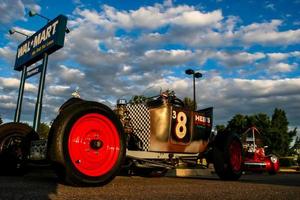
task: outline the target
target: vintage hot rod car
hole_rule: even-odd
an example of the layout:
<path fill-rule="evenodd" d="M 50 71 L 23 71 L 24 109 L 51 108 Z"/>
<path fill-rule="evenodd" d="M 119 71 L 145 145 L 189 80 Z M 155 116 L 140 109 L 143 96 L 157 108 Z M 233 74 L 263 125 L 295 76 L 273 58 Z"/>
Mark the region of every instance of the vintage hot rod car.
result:
<path fill-rule="evenodd" d="M 265 152 L 265 148 L 267 148 L 267 146 L 262 146 L 262 140 L 260 136 L 260 133 L 256 127 L 251 127 L 245 131 L 242 136 L 242 140 L 244 151 L 244 167 L 243 167 L 245 171 L 258 172 L 267 172 L 272 175 L 277 173 L 279 169 L 279 161 L 278 157 L 272 154 L 266 155 Z"/>
<path fill-rule="evenodd" d="M 41 116 L 43 94 L 47 70 L 48 55 L 63 47 L 64 43 L 65 32 L 69 32 L 67 25 L 67 17 L 59 15 L 19 45 L 14 69 L 21 72 L 21 78 L 14 121 L 0 126 L 0 172 L 6 174 L 11 171 L 14 175 L 24 170 L 28 161 L 49 161 L 53 166 L 59 178 L 68 184 L 77 185 L 102 185 L 110 181 L 123 169 L 134 170 L 135 172 L 150 173 L 158 170 L 162 171 L 166 169 L 175 167 L 179 162 L 195 162 L 199 159 L 205 158 L 209 162 L 213 163 L 217 174 L 223 179 L 235 180 L 241 176 L 242 168 L 242 147 L 239 137 L 226 131 L 219 133 L 214 137 L 211 133 L 212 125 L 212 108 L 195 111 L 188 108 L 171 92 L 163 92 L 159 95 L 138 103 L 128 103 L 123 100 L 119 100 L 115 111 L 99 102 L 88 101 L 77 98 L 71 98 L 61 106 L 58 115 L 52 123 L 48 138 L 44 139 L 38 134 Z M 24 95 L 25 81 L 29 78 L 40 73 L 38 91 L 32 127 L 20 122 L 22 101 Z M 43 38 L 40 43 L 36 43 L 36 39 L 53 29 L 52 36 Z M 42 64 L 32 65 L 42 60 Z M 190 75 L 191 70 L 187 70 Z"/>
<path fill-rule="evenodd" d="M 226 132 L 220 133 L 214 137 L 211 132 L 213 119 L 213 108 L 208 108 L 196 111 L 186 108 L 183 102 L 172 92 L 166 91 L 157 96 L 152 97 L 140 102 L 128 103 L 124 100 L 119 100 L 114 111 L 102 104 L 95 102 L 87 101 L 77 98 L 72 98 L 62 105 L 60 111 L 51 128 L 48 143 L 48 156 L 54 166 L 58 176 L 68 183 L 74 185 L 99 185 L 107 183 L 115 177 L 121 168 L 133 171 L 140 174 L 149 175 L 154 172 L 163 172 L 167 169 L 173 168 L 180 162 L 196 162 L 200 158 L 205 158 L 209 162 L 214 164 L 215 171 L 221 179 L 237 180 L 241 176 L 242 168 L 242 147 L 239 137 L 234 134 Z"/>
<path fill-rule="evenodd" d="M 195 111 L 189 108 L 172 92 L 167 91 L 153 97 L 148 98 L 141 102 L 134 102 L 128 103 L 124 100 L 119 100 L 114 110 L 98 102 L 88 101 L 77 98 L 71 98 L 60 107 L 58 115 L 53 122 L 47 140 L 40 139 L 37 133 L 27 124 L 13 122 L 0 125 L 0 171 L 7 174 L 23 173 L 28 161 L 39 160 L 44 160 L 51 163 L 59 178 L 64 182 L 71 185 L 103 185 L 111 181 L 121 170 L 145 176 L 156 174 L 163 175 L 167 169 L 175 168 L 180 163 L 197 164 L 199 160 L 205 160 L 209 163 L 213 163 L 217 175 L 223 180 L 237 180 L 242 174 L 242 144 L 238 136 L 225 130 L 216 135 L 212 134 L 213 108 L 208 108 Z"/>

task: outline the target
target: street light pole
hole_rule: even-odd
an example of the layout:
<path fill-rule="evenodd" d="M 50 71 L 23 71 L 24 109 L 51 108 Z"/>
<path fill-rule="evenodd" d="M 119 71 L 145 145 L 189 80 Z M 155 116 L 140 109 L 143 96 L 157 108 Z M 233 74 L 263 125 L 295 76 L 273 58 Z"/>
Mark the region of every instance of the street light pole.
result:
<path fill-rule="evenodd" d="M 51 21 L 50 20 L 49 18 L 42 15 L 32 10 L 29 11 L 29 15 L 30 17 L 37 16 L 38 16 L 48 21 L 47 22 Z"/>
<path fill-rule="evenodd" d="M 26 34 L 13 28 L 9 30 L 9 34 L 11 35 L 15 33 L 17 33 L 26 37 L 27 40 L 29 37 L 30 36 Z"/>
<path fill-rule="evenodd" d="M 196 97 L 196 93 L 195 78 L 195 74 L 193 74 L 193 96 L 194 106 L 194 110 L 198 109 L 197 108 Z"/>
<path fill-rule="evenodd" d="M 201 78 L 202 76 L 203 75 L 199 72 L 196 72 L 192 69 L 188 69 L 184 72 L 188 75 L 193 75 L 193 96 L 194 106 L 194 110 L 198 109 L 197 108 L 196 96 L 196 92 L 195 79 L 197 78 Z"/>

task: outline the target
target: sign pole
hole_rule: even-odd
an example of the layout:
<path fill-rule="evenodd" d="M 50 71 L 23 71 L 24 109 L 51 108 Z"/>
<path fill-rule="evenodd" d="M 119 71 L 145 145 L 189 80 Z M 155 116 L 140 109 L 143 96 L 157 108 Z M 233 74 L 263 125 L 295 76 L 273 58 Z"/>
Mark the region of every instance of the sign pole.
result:
<path fill-rule="evenodd" d="M 44 56 L 42 66 L 42 71 L 40 77 L 38 93 L 36 105 L 35 110 L 34 118 L 33 127 L 36 132 L 38 131 L 38 128 L 40 124 L 41 115 L 42 107 L 42 103 L 44 87 L 45 82 L 46 74 L 48 59 L 48 54 L 46 53 L 44 53 Z"/>
<path fill-rule="evenodd" d="M 32 35 L 28 37 L 25 41 L 21 43 L 18 47 L 14 69 L 18 71 L 22 71 L 20 86 L 19 90 L 17 106 L 14 119 L 15 123 L 20 121 L 21 109 L 23 97 L 25 80 L 39 73 L 41 73 L 39 81 L 38 91 L 34 115 L 33 127 L 36 133 L 40 125 L 42 106 L 42 101 L 44 89 L 47 67 L 48 60 L 48 56 L 64 46 L 65 33 L 66 31 L 67 17 L 63 15 L 59 15 L 54 19 L 50 21 L 43 27 Z M 36 63 L 42 59 L 42 65 L 40 65 L 27 71 L 27 66 L 31 66 L 32 64 Z"/>
<path fill-rule="evenodd" d="M 24 89 L 25 84 L 26 74 L 27 67 L 25 66 L 23 66 L 21 77 L 21 79 L 19 89 L 17 104 L 17 106 L 14 118 L 14 122 L 20 122 L 20 118 L 21 112 L 22 104 Z"/>

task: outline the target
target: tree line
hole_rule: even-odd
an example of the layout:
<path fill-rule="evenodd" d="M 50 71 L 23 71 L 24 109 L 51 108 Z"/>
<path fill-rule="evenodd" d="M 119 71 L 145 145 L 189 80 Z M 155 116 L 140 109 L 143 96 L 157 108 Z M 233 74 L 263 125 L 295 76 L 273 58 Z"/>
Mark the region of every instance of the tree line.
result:
<path fill-rule="evenodd" d="M 273 113 L 271 117 L 264 113 L 260 113 L 252 115 L 248 115 L 236 114 L 232 119 L 228 121 L 227 125 L 217 125 L 216 127 L 217 131 L 221 131 L 227 129 L 228 131 L 236 133 L 241 135 L 250 127 L 254 126 L 260 131 L 262 140 L 264 146 L 268 146 L 268 151 L 276 154 L 280 156 L 285 156 L 291 153 L 290 145 L 297 132 L 297 127 L 293 130 L 289 131 L 288 128 L 289 123 L 284 110 L 277 108 L 275 108 Z"/>

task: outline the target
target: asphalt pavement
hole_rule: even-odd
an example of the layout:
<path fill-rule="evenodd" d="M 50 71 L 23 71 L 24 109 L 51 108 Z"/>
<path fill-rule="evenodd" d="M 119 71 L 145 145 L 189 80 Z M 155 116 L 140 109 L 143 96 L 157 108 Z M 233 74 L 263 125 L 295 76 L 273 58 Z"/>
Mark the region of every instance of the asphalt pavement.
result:
<path fill-rule="evenodd" d="M 216 175 L 201 175 L 198 177 L 177 177 L 147 178 L 136 176 L 126 177 L 128 176 L 118 176 L 110 183 L 102 187 L 74 187 L 68 186 L 58 183 L 58 179 L 52 171 L 48 169 L 39 169 L 31 172 L 22 177 L 0 176 L 0 200 L 15 199 L 60 199 L 67 200 L 76 199 L 80 200 L 85 199 L 132 199 L 136 200 L 143 199 L 162 199 L 167 200 L 186 199 L 190 200 L 195 199 L 278 199 L 300 199 L 300 174 L 279 174 L 272 176 L 265 174 L 251 174 L 243 175 L 239 181 L 220 181 Z"/>

